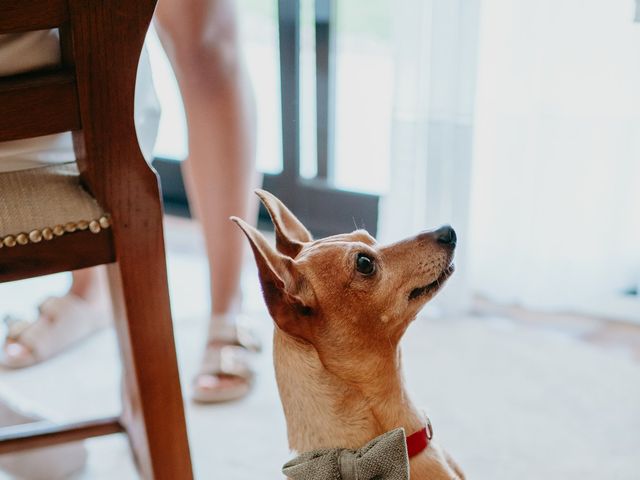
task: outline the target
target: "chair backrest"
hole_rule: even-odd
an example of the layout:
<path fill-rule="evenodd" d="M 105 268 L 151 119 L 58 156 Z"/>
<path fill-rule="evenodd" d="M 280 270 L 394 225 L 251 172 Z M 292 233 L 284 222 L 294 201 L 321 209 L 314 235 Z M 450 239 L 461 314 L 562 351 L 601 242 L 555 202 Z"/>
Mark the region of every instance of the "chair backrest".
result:
<path fill-rule="evenodd" d="M 134 97 L 137 66 L 145 36 L 155 7 L 155 0 L 0 0 L 0 33 L 14 33 L 55 28 L 59 28 L 62 59 L 60 68 L 56 69 L 0 78 L 0 141 L 14 140 L 67 131 L 73 131 L 74 146 L 83 184 L 107 210 L 117 212 L 131 201 L 121 194 L 125 186 L 135 181 L 144 188 L 145 182 L 158 183 L 144 160 L 138 145 L 134 122 Z"/>

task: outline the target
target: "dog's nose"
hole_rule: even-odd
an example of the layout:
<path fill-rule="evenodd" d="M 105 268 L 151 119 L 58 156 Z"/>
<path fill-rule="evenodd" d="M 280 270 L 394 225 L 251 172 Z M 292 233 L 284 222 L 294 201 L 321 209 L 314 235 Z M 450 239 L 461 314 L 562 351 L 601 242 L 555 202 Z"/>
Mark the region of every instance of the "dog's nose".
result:
<path fill-rule="evenodd" d="M 450 225 L 446 225 L 441 227 L 434 232 L 436 237 L 437 242 L 444 245 L 449 245 L 455 248 L 457 241 L 457 236 L 454 229 Z"/>

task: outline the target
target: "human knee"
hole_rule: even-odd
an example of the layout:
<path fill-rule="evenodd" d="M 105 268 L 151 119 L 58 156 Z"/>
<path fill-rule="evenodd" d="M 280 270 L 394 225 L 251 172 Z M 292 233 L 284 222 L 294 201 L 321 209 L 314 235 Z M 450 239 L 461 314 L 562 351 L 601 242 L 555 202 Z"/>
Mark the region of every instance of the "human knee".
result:
<path fill-rule="evenodd" d="M 195 78 L 199 77 L 219 79 L 223 80 L 236 74 L 239 67 L 239 57 L 240 53 L 238 33 L 235 17 L 232 13 L 223 14 L 219 13 L 215 15 L 208 15 L 203 19 L 183 18 L 187 15 L 165 15 L 159 22 L 158 29 L 163 42 L 174 67 L 184 74 Z"/>

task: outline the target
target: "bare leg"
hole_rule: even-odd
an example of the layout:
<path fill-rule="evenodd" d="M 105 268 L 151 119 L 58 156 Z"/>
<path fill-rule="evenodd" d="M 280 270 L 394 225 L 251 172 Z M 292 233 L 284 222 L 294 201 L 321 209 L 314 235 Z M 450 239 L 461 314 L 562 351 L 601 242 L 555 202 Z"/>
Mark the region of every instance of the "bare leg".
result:
<path fill-rule="evenodd" d="M 87 269 L 79 270 L 72 272 L 72 284 L 70 288 L 69 293 L 88 300 L 97 293 L 100 281 L 99 280 L 100 273 L 98 268 L 89 268 Z"/>
<path fill-rule="evenodd" d="M 160 38 L 171 61 L 181 90 L 187 118 L 189 137 L 189 157 L 183 166 L 190 202 L 202 225 L 209 262 L 211 298 L 211 328 L 209 341 L 217 328 L 234 323 L 240 299 L 239 289 L 244 243 L 241 233 L 229 220 L 229 216 L 236 215 L 247 218 L 256 211 L 249 191 L 256 181 L 255 166 L 255 109 L 253 95 L 240 52 L 234 1 L 229 0 L 160 0 L 156 13 L 156 25 Z M 235 379 L 220 376 L 200 375 L 198 382 L 202 388 L 223 388 Z"/>
<path fill-rule="evenodd" d="M 239 302 L 239 287 L 244 241 L 239 231 L 228 219 L 232 214 L 248 218 L 255 214 L 256 201 L 250 199 L 249 190 L 256 183 L 255 164 L 255 110 L 252 92 L 239 49 L 234 3 L 230 0 L 161 0 L 156 13 L 156 22 L 161 39 L 177 75 L 187 115 L 190 153 L 184 169 L 191 204 L 202 224 L 210 266 L 211 310 L 211 327 L 234 324 Z M 70 294 L 93 303 L 102 298 L 103 276 L 95 268 L 74 272 Z M 22 357 L 31 353 L 18 342 L 12 342 L 8 352 L 9 356 Z M 202 378 L 209 386 L 220 386 L 225 379 Z M 31 361 L 17 362 L 23 365 Z"/>
<path fill-rule="evenodd" d="M 239 50 L 234 2 L 229 0 L 161 0 L 156 11 L 156 23 L 160 37 L 172 63 L 179 83 L 187 117 L 189 137 L 189 156 L 184 169 L 190 201 L 203 228 L 210 265 L 212 314 L 224 314 L 230 312 L 237 300 L 244 242 L 239 231 L 228 219 L 231 215 L 247 216 L 250 209 L 250 189 L 255 181 L 254 165 L 255 157 L 255 110 L 252 92 Z"/>

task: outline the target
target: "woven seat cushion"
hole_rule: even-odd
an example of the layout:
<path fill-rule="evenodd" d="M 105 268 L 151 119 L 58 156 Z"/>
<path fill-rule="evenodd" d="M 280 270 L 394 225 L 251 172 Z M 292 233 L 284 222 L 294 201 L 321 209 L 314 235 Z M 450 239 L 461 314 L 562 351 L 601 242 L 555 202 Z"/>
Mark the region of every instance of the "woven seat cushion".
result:
<path fill-rule="evenodd" d="M 35 243 L 78 230 L 89 229 L 95 233 L 108 226 L 108 217 L 96 201 L 80 184 L 77 166 L 74 162 L 12 172 L 0 173 L 0 246 L 10 247 L 31 242 Z"/>

